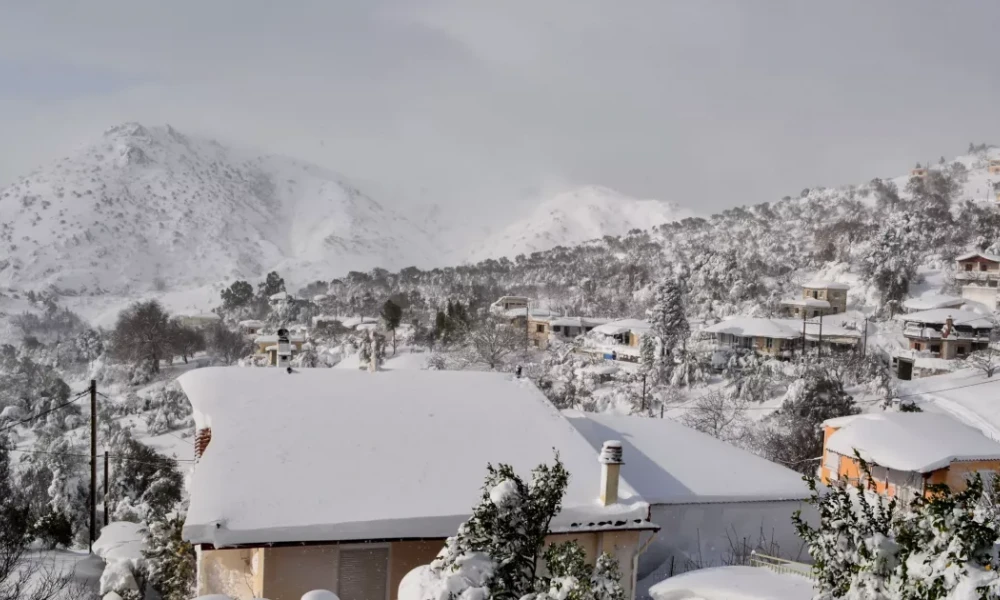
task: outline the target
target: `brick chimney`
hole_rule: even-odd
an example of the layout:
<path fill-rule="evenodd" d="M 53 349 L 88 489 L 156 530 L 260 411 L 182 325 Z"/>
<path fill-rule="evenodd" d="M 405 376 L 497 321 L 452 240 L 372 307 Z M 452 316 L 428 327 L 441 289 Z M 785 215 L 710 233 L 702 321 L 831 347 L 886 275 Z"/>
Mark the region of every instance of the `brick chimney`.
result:
<path fill-rule="evenodd" d="M 211 428 L 206 427 L 198 430 L 195 439 L 195 461 L 199 460 L 208 446 L 211 440 Z"/>
<path fill-rule="evenodd" d="M 612 440 L 604 442 L 598 460 L 601 464 L 600 502 L 604 507 L 617 503 L 621 464 L 624 464 L 623 459 L 622 442 Z"/>

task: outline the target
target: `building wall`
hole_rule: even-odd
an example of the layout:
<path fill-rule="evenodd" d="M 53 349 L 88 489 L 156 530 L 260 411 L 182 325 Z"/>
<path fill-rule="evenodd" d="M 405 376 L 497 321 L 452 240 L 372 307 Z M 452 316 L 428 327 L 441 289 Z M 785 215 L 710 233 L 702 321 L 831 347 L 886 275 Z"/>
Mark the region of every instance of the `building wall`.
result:
<path fill-rule="evenodd" d="M 823 314 L 833 314 L 846 312 L 847 290 L 820 288 L 803 288 L 802 298 L 812 298 L 826 301 L 830 303 L 830 309 Z M 810 308 L 810 312 L 814 309 Z"/>
<path fill-rule="evenodd" d="M 196 589 L 196 595 L 206 595 L 211 593 L 227 595 L 235 600 L 251 600 L 262 596 L 263 564 L 261 559 L 263 552 L 259 549 L 221 549 L 217 550 L 199 550 Z"/>
<path fill-rule="evenodd" d="M 964 285 L 961 292 L 962 298 L 973 301 L 982 303 L 991 307 L 996 305 L 998 288 L 994 287 L 981 286 L 977 285 Z"/>
<path fill-rule="evenodd" d="M 298 600 L 305 592 L 315 589 L 326 589 L 337 593 L 339 544 L 240 549 L 199 550 L 197 595 L 224 594 L 238 600 L 251 600 L 262 596 L 272 600 Z M 585 551 L 589 564 L 594 564 L 599 553 L 607 552 L 618 558 L 627 598 L 631 592 L 633 559 L 639 549 L 640 533 L 635 531 L 612 531 L 574 534 L 549 535 L 547 544 L 576 540 Z M 389 600 L 396 600 L 401 579 L 413 569 L 431 562 L 443 546 L 442 540 L 404 541 L 385 544 L 371 544 L 371 548 L 388 546 L 387 590 Z M 365 547 L 365 544 L 350 544 L 351 548 Z"/>
<path fill-rule="evenodd" d="M 986 461 L 968 461 L 954 462 L 947 468 L 930 473 L 929 483 L 948 485 L 951 490 L 957 492 L 963 490 L 967 487 L 967 480 L 977 472 L 989 472 L 1000 473 L 1000 460 L 990 460 Z"/>

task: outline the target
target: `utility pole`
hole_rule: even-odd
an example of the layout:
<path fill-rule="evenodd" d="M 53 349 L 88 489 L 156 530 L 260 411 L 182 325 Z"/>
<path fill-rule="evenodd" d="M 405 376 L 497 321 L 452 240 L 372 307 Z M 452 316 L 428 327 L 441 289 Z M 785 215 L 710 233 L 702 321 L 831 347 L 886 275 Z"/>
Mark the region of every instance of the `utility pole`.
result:
<path fill-rule="evenodd" d="M 803 318 L 802 328 L 801 345 L 801 357 L 805 363 L 806 351 L 806 321 L 807 313 L 804 307 L 802 312 Z"/>
<path fill-rule="evenodd" d="M 817 356 L 818 360 L 821 356 L 822 346 L 822 335 L 823 315 L 824 314 L 820 313 L 819 318 L 818 342 L 817 351 Z"/>
<path fill-rule="evenodd" d="M 530 305 L 530 300 L 526 301 L 525 326 L 525 355 L 527 355 L 529 351 L 530 339 L 529 325 Z"/>
<path fill-rule="evenodd" d="M 96 380 L 91 379 L 90 384 L 91 428 L 90 453 L 91 462 L 90 493 L 89 504 L 90 514 L 89 525 L 90 523 L 89 542 L 88 546 L 91 554 L 93 552 L 92 547 L 96 537 L 96 499 L 97 477 L 96 467 L 97 463 L 97 407 Z"/>
<path fill-rule="evenodd" d="M 644 371 L 642 382 L 642 393 L 641 408 L 641 412 L 645 413 L 646 403 L 646 391 L 647 375 Z"/>
<path fill-rule="evenodd" d="M 103 512 L 103 523 L 105 527 L 109 524 L 109 509 L 108 505 L 109 501 L 109 455 L 107 450 L 104 451 L 104 462 L 103 485 L 104 489 Z"/>
<path fill-rule="evenodd" d="M 866 315 L 863 320 L 864 326 L 863 337 L 862 356 L 866 356 L 868 333 L 868 316 Z"/>

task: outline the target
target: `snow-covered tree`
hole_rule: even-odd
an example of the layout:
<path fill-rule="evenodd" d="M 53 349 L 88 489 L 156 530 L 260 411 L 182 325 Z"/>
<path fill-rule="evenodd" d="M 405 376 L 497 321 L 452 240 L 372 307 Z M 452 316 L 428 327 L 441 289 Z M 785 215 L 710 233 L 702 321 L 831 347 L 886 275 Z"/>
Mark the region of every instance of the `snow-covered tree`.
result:
<path fill-rule="evenodd" d="M 917 272 L 917 254 L 914 239 L 918 237 L 914 231 L 910 217 L 901 213 L 895 212 L 887 215 L 875 236 L 871 241 L 861 263 L 861 270 L 867 281 L 879 292 L 881 306 L 890 310 L 904 298 Z"/>
<path fill-rule="evenodd" d="M 110 493 L 113 504 L 113 513 L 116 520 L 148 520 L 162 517 L 171 511 L 181 499 L 183 487 L 183 478 L 174 461 L 158 453 L 150 447 L 132 438 L 128 431 L 123 431 L 112 441 L 117 452 L 112 460 Z"/>
<path fill-rule="evenodd" d="M 1000 366 L 1000 354 L 991 348 L 975 352 L 969 355 L 967 359 L 969 365 L 979 370 L 989 378 L 992 377 Z"/>
<path fill-rule="evenodd" d="M 559 512 L 569 475 L 557 457 L 553 465 L 540 465 L 533 470 L 530 481 L 525 481 L 508 465 L 489 466 L 481 501 L 473 510 L 472 515 L 447 542 L 435 561 L 407 575 L 400 587 L 400 600 L 426 600 L 431 597 L 448 597 L 466 600 L 519 600 L 525 598 L 539 600 L 624 600 L 617 563 L 609 555 L 603 555 L 594 567 L 586 564 L 584 551 L 573 541 L 546 548 L 545 541 L 553 517 Z M 543 560 L 546 568 L 540 569 Z"/>
<path fill-rule="evenodd" d="M 373 329 L 362 338 L 359 349 L 359 361 L 362 366 L 368 366 L 374 359 L 376 368 L 380 367 L 384 361 L 385 357 L 385 337 Z"/>
<path fill-rule="evenodd" d="M 677 278 L 671 275 L 662 279 L 656 288 L 653 303 L 651 319 L 652 333 L 658 338 L 662 355 L 669 356 L 676 348 L 682 348 L 690 334 L 690 328 L 685 312 L 682 291 L 682 287 Z"/>
<path fill-rule="evenodd" d="M 148 548 L 143 554 L 146 561 L 149 585 L 165 600 L 187 600 L 193 596 L 195 583 L 196 567 L 196 556 L 193 546 L 182 539 L 182 531 L 184 520 L 184 515 L 177 515 L 150 522 Z"/>
<path fill-rule="evenodd" d="M 522 332 L 515 329 L 508 323 L 489 317 L 469 332 L 467 339 L 475 358 L 486 365 L 491 369 L 496 369 L 504 364 L 505 360 L 516 352 L 523 343 L 524 337 Z"/>

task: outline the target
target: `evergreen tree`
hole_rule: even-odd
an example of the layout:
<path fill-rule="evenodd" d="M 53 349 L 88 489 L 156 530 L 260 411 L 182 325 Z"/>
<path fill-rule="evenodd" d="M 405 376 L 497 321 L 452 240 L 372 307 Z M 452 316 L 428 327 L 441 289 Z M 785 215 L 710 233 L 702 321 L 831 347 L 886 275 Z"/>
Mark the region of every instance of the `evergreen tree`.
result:
<path fill-rule="evenodd" d="M 690 333 L 690 327 L 685 314 L 682 295 L 682 288 L 678 279 L 672 276 L 667 276 L 657 286 L 654 297 L 651 320 L 652 332 L 659 339 L 661 356 L 670 357 L 675 349 L 683 348 Z"/>
<path fill-rule="evenodd" d="M 892 310 L 905 296 L 909 289 L 909 285 L 916 275 L 917 269 L 917 255 L 909 216 L 893 212 L 883 223 L 862 259 L 862 272 L 866 280 L 878 290 L 882 307 Z"/>
<path fill-rule="evenodd" d="M 277 272 L 273 271 L 268 273 L 264 281 L 258 285 L 258 296 L 265 300 L 269 299 L 271 295 L 286 291 L 284 279 L 279 276 Z"/>
<path fill-rule="evenodd" d="M 238 280 L 225 289 L 221 291 L 222 307 L 224 311 L 230 311 L 248 306 L 253 301 L 253 287 L 247 282 L 242 280 Z"/>
<path fill-rule="evenodd" d="M 147 550 L 143 553 L 147 566 L 149 585 L 165 600 L 187 600 L 194 596 L 196 568 L 196 555 L 192 545 L 182 539 L 184 515 L 177 515 L 152 522 L 149 527 L 150 533 Z"/>
<path fill-rule="evenodd" d="M 115 518 L 123 520 L 161 518 L 172 510 L 181 499 L 183 488 L 183 477 L 172 460 L 160 454 L 150 447 L 134 439 L 125 431 L 117 435 L 113 441 L 116 450 L 116 455 L 112 462 L 110 494 L 113 500 Z"/>
<path fill-rule="evenodd" d="M 385 324 L 386 328 L 392 332 L 392 342 L 393 356 L 396 351 L 396 330 L 399 326 L 402 319 L 402 308 L 389 298 L 383 305 L 381 312 L 381 316 Z"/>

